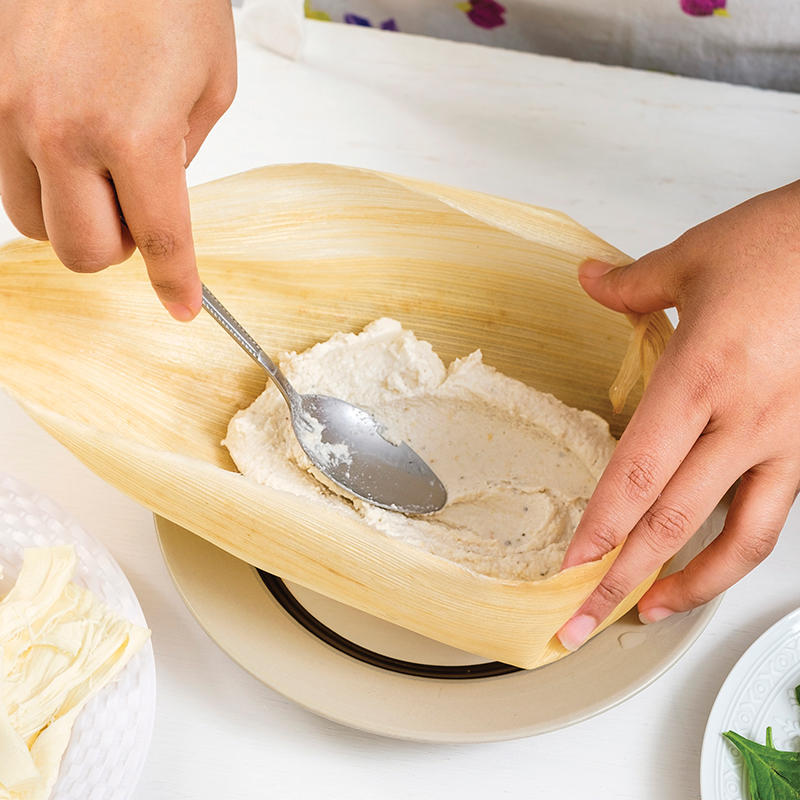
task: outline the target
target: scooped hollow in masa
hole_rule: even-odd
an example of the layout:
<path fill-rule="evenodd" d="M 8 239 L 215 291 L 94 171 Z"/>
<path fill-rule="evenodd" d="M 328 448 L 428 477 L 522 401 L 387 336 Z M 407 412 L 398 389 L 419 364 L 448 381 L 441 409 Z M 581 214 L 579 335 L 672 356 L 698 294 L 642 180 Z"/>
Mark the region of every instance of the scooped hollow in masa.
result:
<path fill-rule="evenodd" d="M 428 342 L 420 340 L 394 320 L 383 318 L 370 323 L 360 334 L 340 333 L 302 353 L 284 353 L 279 364 L 298 391 L 338 396 L 371 412 L 396 437 L 404 440 L 428 462 L 448 489 L 448 502 L 440 512 L 416 518 L 341 497 L 314 477 L 311 463 L 295 439 L 285 402 L 273 385 L 231 420 L 224 443 L 241 473 L 258 483 L 339 508 L 342 514 L 356 515 L 385 535 L 396 537 L 486 576 L 510 580 L 538 580 L 557 571 L 583 510 L 616 445 L 606 422 L 592 412 L 577 410 L 484 364 L 479 350 L 445 367 Z"/>

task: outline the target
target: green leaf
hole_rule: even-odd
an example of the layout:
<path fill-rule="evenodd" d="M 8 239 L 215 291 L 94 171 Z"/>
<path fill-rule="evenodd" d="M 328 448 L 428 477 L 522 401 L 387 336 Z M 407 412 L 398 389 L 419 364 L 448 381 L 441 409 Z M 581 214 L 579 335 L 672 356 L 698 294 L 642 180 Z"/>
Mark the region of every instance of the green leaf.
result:
<path fill-rule="evenodd" d="M 800 753 L 776 750 L 752 741 L 732 731 L 723 734 L 740 752 L 744 762 L 746 779 L 751 800 L 800 800 Z"/>
<path fill-rule="evenodd" d="M 772 728 L 770 725 L 766 730 L 766 739 L 765 743 L 767 748 L 776 749 L 774 745 Z"/>
<path fill-rule="evenodd" d="M 796 701 L 800 704 L 800 685 L 799 685 L 794 689 Z"/>

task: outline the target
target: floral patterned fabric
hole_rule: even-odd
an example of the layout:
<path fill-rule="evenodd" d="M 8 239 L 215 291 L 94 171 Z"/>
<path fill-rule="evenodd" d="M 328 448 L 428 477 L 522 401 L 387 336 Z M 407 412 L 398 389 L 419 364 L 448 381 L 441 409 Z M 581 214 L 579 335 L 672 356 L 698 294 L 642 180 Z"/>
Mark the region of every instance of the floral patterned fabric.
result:
<path fill-rule="evenodd" d="M 304 0 L 307 18 L 434 36 L 612 64 L 617 64 L 800 92 L 800 3 L 789 0 L 502 0 L 371 0 Z"/>

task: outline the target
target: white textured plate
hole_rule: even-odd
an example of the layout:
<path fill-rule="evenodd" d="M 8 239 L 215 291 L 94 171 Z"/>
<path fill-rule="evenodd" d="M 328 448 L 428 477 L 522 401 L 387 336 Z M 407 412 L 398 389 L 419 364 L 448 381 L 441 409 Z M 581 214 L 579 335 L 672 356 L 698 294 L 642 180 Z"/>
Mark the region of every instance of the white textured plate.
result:
<path fill-rule="evenodd" d="M 752 644 L 732 669 L 721 688 L 710 713 L 703 740 L 701 759 L 701 791 L 703 800 L 746 800 L 747 795 L 739 753 L 721 736 L 725 731 L 732 730 L 763 745 L 767 726 L 772 726 L 775 746 L 779 749 L 796 750 L 800 748 L 800 709 L 794 697 L 794 688 L 800 684 L 800 609 L 796 609 L 770 628 Z"/>
<path fill-rule="evenodd" d="M 88 702 L 76 721 L 51 800 L 125 800 L 130 797 L 140 777 L 152 736 L 155 708 L 155 670 L 152 646 L 149 642 L 134 656 L 116 680 Z M 134 593 L 124 574 L 105 547 L 82 530 L 78 524 L 52 502 L 10 478 L 0 475 L 0 561 L 4 575 L 0 582 L 0 596 L 4 596 L 13 584 L 21 566 L 24 547 L 73 544 L 78 557 L 74 582 L 89 589 L 111 609 L 135 623 L 146 627 L 144 616 Z"/>
<path fill-rule="evenodd" d="M 716 609 L 718 601 L 650 626 L 642 626 L 632 612 L 568 657 L 539 669 L 489 677 L 454 679 L 403 674 L 357 659 L 310 632 L 280 604 L 253 567 L 167 520 L 155 518 L 165 560 L 184 601 L 206 631 L 236 661 L 269 686 L 312 711 L 346 725 L 382 735 L 427 742 L 473 742 L 509 739 L 551 731 L 601 712 L 641 690 L 675 663 L 702 632 Z M 290 591 L 317 624 L 321 623 L 345 641 L 345 649 L 354 644 L 386 657 L 442 668 L 478 664 L 482 660 L 338 603 L 299 586 L 289 585 Z M 670 568 L 679 569 L 720 530 L 725 509 L 720 508 L 676 557 Z"/>

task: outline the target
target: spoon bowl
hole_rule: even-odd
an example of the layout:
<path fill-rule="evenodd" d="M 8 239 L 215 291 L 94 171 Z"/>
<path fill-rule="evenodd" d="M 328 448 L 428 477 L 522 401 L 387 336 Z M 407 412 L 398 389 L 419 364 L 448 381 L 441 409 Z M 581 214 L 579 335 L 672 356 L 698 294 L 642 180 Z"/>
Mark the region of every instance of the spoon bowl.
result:
<path fill-rule="evenodd" d="M 301 447 L 309 458 L 323 483 L 331 483 L 345 494 L 385 509 L 415 515 L 432 513 L 441 509 L 447 501 L 447 490 L 427 463 L 406 443 L 393 441 L 386 428 L 367 411 L 338 398 L 315 394 L 299 394 L 277 366 L 207 287 L 203 286 L 203 306 L 226 331 L 267 373 L 281 392 L 289 408 L 293 430 Z"/>
<path fill-rule="evenodd" d="M 300 407 L 298 412 L 292 414 L 292 424 L 301 447 L 325 480 L 331 481 L 340 489 L 379 507 L 409 514 L 427 514 L 442 509 L 448 497 L 445 488 L 428 464 L 406 443 L 393 441 L 384 427 L 367 411 L 338 398 L 322 395 L 299 395 Z"/>

